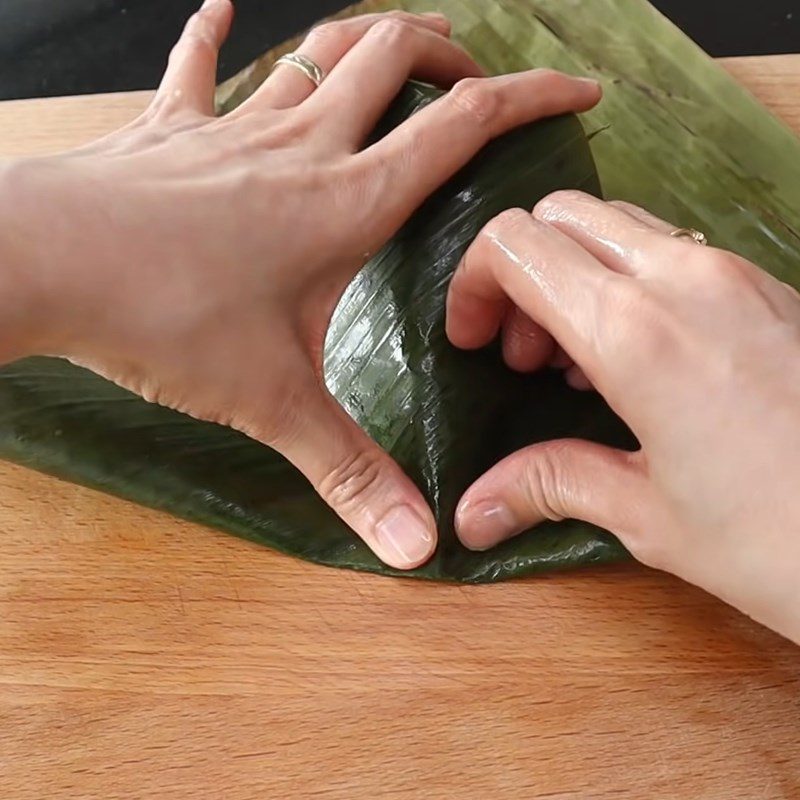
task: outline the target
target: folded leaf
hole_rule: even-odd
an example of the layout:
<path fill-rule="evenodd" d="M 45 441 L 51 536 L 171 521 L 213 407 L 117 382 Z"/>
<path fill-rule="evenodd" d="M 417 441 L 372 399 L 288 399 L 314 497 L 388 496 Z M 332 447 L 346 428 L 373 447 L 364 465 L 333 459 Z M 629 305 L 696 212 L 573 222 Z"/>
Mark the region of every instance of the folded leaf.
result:
<path fill-rule="evenodd" d="M 581 436 L 624 447 L 635 445 L 631 436 L 598 397 L 571 391 L 558 375 L 517 376 L 504 368 L 495 350 L 468 354 L 453 350 L 442 337 L 443 299 L 448 277 L 463 250 L 485 220 L 508 206 L 531 207 L 541 195 L 564 186 L 599 191 L 581 126 L 571 117 L 522 128 L 495 143 L 427 203 L 356 279 L 337 310 L 326 347 L 326 377 L 331 388 L 356 419 L 397 458 L 428 495 L 439 521 L 442 542 L 433 561 L 413 574 L 425 578 L 484 581 L 625 557 L 616 539 L 577 521 L 545 525 L 482 555 L 466 552 L 454 539 L 451 519 L 456 499 L 471 480 L 502 455 L 527 443 L 565 436 Z M 399 3 L 369 1 L 354 11 L 380 10 L 399 5 L 414 11 L 440 9 L 452 18 L 457 35 L 491 72 L 512 71 L 540 64 L 596 76 L 604 82 L 605 101 L 586 118 L 590 130 L 608 129 L 592 140 L 594 154 L 607 195 L 647 205 L 659 215 L 706 231 L 714 244 L 737 250 L 788 282 L 799 284 L 800 143 L 677 30 L 643 0 L 409 0 Z M 86 372 L 58 360 L 30 359 L 0 369 L 0 455 L 230 532 L 321 563 L 389 573 L 324 505 L 301 476 L 275 453 L 231 431 L 152 406 Z M 272 54 L 220 89 L 220 107 L 229 109 L 251 94 L 275 59 Z M 392 125 L 431 96 L 417 85 L 404 92 L 384 125 Z"/>

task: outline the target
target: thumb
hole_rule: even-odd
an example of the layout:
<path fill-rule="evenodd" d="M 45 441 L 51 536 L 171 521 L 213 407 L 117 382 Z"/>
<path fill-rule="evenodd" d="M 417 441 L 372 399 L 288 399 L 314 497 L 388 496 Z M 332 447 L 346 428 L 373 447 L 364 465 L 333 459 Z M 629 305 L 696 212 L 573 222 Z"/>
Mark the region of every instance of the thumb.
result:
<path fill-rule="evenodd" d="M 459 502 L 456 514 L 456 527 L 460 540 L 470 549 L 485 550 L 546 520 L 580 519 L 616 533 L 624 542 L 629 541 L 641 530 L 647 493 L 647 478 L 640 454 L 617 450 L 582 440 L 561 440 L 530 446 L 511 455 L 493 467 L 470 487 Z"/>
<path fill-rule="evenodd" d="M 319 390 L 304 402 L 302 419 L 291 438 L 279 440 L 272 445 L 301 470 L 324 500 L 365 542 L 383 562 L 398 569 L 412 569 L 427 561 L 436 549 L 437 532 L 435 520 L 420 491 L 400 468 L 352 419 L 333 397 L 324 390 Z"/>

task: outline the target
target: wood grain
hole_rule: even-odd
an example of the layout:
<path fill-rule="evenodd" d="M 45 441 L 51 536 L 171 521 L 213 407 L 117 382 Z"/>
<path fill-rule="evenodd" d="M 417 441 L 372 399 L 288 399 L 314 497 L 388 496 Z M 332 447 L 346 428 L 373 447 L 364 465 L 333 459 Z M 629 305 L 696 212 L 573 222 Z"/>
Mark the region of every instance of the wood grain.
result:
<path fill-rule="evenodd" d="M 151 91 L 53 98 L 45 100 L 19 100 L 0 102 L 0 157 L 43 155 L 59 152 L 82 145 L 126 125 L 142 112 L 154 95 Z"/>
<path fill-rule="evenodd" d="M 220 534 L 10 465 L 0 465 L 0 796 L 11 799 L 224 798 L 417 799 L 487 798 L 747 800 L 800 797 L 800 651 L 694 588 L 636 566 L 487 587 L 436 586 L 317 568 Z M 43 153 L 84 142 L 130 120 L 144 106 L 147 94 L 0 104 L 0 154 Z M 800 128 L 800 56 L 727 61 L 728 68 L 789 122 Z"/>

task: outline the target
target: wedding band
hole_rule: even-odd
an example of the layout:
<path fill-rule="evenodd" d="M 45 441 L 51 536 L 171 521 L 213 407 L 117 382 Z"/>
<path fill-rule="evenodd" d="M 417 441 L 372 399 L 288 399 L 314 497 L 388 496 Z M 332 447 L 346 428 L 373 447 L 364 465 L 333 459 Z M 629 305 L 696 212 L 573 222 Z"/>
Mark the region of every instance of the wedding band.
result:
<path fill-rule="evenodd" d="M 294 67 L 300 71 L 318 88 L 325 78 L 325 72 L 311 59 L 299 53 L 287 53 L 275 61 L 272 70 L 283 64 Z"/>
<path fill-rule="evenodd" d="M 698 230 L 690 228 L 678 228 L 670 233 L 670 236 L 677 238 L 690 238 L 697 244 L 705 247 L 708 243 L 706 235 Z"/>

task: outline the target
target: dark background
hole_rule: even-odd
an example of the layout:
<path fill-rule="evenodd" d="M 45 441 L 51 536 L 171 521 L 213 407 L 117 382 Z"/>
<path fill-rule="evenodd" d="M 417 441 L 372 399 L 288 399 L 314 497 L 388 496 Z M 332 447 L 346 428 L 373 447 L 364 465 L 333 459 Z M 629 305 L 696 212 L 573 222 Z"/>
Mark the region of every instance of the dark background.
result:
<path fill-rule="evenodd" d="M 193 11 L 200 0 L 0 0 L 0 99 L 152 88 L 157 84 L 170 47 L 179 34 L 184 19 Z M 800 51 L 800 0 L 655 0 L 655 4 L 714 56 L 741 55 Z M 347 0 L 236 0 L 237 18 L 230 40 L 223 51 L 219 74 L 225 79 L 265 50 L 309 26 L 314 21 L 347 5 Z"/>

